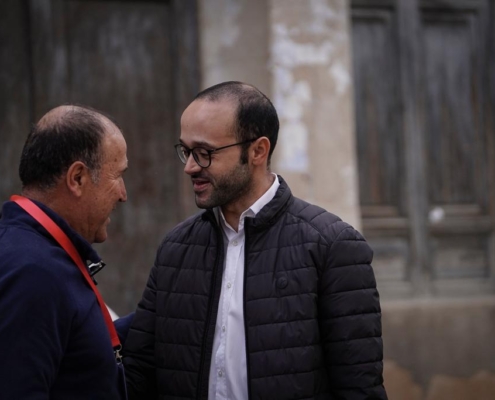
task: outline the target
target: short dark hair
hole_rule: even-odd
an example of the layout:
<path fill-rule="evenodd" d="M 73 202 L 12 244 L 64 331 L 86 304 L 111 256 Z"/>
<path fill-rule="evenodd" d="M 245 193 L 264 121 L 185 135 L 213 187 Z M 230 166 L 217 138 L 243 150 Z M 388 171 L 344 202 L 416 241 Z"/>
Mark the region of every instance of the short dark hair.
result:
<path fill-rule="evenodd" d="M 215 85 L 204 90 L 197 95 L 194 100 L 204 100 L 214 102 L 224 100 L 233 100 L 237 102 L 235 133 L 236 137 L 239 141 L 245 141 L 265 136 L 270 140 L 270 147 L 268 159 L 268 165 L 270 165 L 271 156 L 275 148 L 277 142 L 279 127 L 279 121 L 277 113 L 271 101 L 259 90 L 255 87 L 238 81 L 229 81 Z M 241 162 L 247 163 L 247 151 L 249 144 L 242 146 Z"/>
<path fill-rule="evenodd" d="M 66 110 L 60 111 L 61 115 L 49 116 L 50 112 L 45 115 L 31 130 L 24 145 L 21 156 L 19 168 L 19 174 L 23 187 L 36 187 L 40 189 L 48 189 L 54 186 L 59 178 L 63 175 L 74 162 L 79 161 L 83 162 L 91 172 L 92 180 L 97 182 L 102 160 L 101 147 L 105 130 L 103 115 L 91 108 L 79 105 L 75 106 L 69 105 Z"/>

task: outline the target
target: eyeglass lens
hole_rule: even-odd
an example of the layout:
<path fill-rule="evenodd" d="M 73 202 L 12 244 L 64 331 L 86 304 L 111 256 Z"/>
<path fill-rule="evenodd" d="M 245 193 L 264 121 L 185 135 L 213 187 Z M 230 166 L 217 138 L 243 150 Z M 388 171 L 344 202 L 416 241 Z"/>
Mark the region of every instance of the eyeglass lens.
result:
<path fill-rule="evenodd" d="M 177 152 L 181 161 L 186 164 L 191 152 L 195 161 L 202 167 L 207 168 L 210 164 L 210 154 L 207 150 L 202 148 L 198 148 L 188 149 L 181 145 L 177 145 Z"/>

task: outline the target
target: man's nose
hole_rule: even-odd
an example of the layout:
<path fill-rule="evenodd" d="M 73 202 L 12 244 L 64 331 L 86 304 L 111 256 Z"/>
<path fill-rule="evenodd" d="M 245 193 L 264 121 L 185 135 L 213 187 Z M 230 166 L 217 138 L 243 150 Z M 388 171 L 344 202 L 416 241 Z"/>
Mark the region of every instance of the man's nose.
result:
<path fill-rule="evenodd" d="M 190 153 L 188 158 L 184 167 L 184 172 L 189 175 L 195 174 L 195 173 L 199 172 L 202 168 L 196 161 L 194 158 L 192 153 Z"/>
<path fill-rule="evenodd" d="M 125 184 L 123 180 L 122 183 L 121 196 L 119 200 L 121 202 L 126 202 L 127 200 L 127 194 Z"/>

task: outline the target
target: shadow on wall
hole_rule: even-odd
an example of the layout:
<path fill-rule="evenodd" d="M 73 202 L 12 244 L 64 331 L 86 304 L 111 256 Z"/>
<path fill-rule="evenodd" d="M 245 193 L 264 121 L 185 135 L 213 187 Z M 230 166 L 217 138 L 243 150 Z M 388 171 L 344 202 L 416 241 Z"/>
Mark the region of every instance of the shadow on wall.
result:
<path fill-rule="evenodd" d="M 386 360 L 384 363 L 384 375 L 385 385 L 389 400 L 495 400 L 495 374 L 484 371 L 479 372 L 469 379 L 440 375 L 433 376 L 425 394 L 423 389 L 418 384 L 414 382 L 411 373 L 407 370 L 402 368 L 392 361 Z"/>

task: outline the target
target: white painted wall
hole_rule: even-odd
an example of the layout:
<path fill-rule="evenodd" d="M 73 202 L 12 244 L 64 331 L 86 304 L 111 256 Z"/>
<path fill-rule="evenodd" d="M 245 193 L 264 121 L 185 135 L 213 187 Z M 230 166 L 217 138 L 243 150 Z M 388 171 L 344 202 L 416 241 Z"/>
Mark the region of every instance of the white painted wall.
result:
<path fill-rule="evenodd" d="M 202 88 L 227 80 L 238 80 L 253 84 L 271 98 L 279 114 L 281 125 L 279 140 L 275 151 L 272 169 L 286 179 L 295 195 L 329 210 L 359 229 L 360 221 L 354 136 L 353 107 L 350 61 L 349 12 L 347 1 L 341 0 L 199 0 Z"/>

